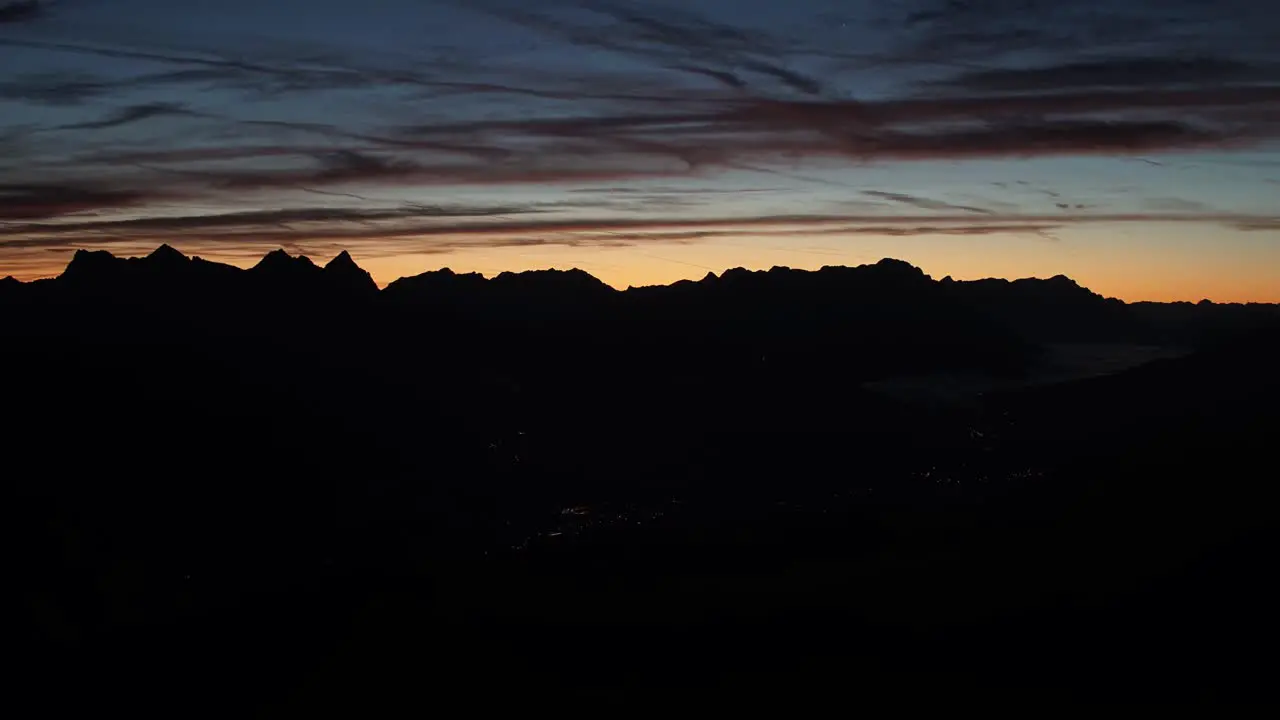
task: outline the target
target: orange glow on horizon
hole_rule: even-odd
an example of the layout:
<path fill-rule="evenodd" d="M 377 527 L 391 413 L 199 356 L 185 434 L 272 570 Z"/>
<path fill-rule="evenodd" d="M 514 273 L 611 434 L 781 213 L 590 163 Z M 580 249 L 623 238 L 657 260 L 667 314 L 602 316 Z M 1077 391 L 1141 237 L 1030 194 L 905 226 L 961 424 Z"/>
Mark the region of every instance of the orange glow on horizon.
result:
<path fill-rule="evenodd" d="M 1098 294 L 1128 301 L 1199 301 L 1280 303 L 1280 233 L 1216 231 L 1217 235 L 1231 234 L 1231 249 L 1210 253 L 1216 240 L 1202 227 L 1135 228 L 1126 226 L 1093 226 L 1063 229 L 1046 238 L 1017 232 L 984 234 L 903 236 L 811 234 L 738 234 L 683 241 L 658 240 L 633 242 L 629 245 L 573 247 L 561 244 L 489 245 L 479 242 L 445 252 L 415 252 L 402 240 L 362 239 L 344 244 L 381 287 L 398 278 L 447 267 L 457 272 L 479 272 L 490 278 L 504 271 L 578 267 L 617 289 L 697 279 L 738 266 L 761 271 L 777 265 L 813 271 L 826 265 L 862 265 L 888 257 L 912 263 L 936 279 L 949 275 L 957 280 L 1067 276 Z M 248 268 L 271 248 L 243 247 L 231 249 L 195 239 L 172 244 L 184 253 Z M 5 261 L 0 276 L 11 274 L 21 280 L 55 276 L 63 270 L 73 250 Z M 341 250 L 336 243 L 297 243 L 299 249 L 321 265 Z M 107 247 L 117 256 L 142 256 L 154 249 L 154 245 L 123 243 Z"/>

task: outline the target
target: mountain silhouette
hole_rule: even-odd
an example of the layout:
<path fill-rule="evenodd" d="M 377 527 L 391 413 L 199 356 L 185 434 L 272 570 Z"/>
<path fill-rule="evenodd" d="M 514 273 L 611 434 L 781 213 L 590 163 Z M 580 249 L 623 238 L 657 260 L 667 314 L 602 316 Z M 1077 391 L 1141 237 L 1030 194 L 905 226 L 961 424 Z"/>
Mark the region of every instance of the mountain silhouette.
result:
<path fill-rule="evenodd" d="M 868 373 L 877 365 L 909 371 L 941 367 L 938 360 L 945 353 L 952 366 L 1011 372 L 1030 361 L 1035 347 L 1048 343 L 1140 343 L 1197 346 L 1273 325 L 1280 315 L 1275 305 L 1126 303 L 1101 296 L 1061 275 L 1046 279 L 938 281 L 906 262 L 890 259 L 857 267 L 825 267 L 814 272 L 778 267 L 763 272 L 734 268 L 693 281 L 617 291 L 580 269 L 505 272 L 489 280 L 476 273 L 457 274 L 447 269 L 400 278 L 382 290 L 345 250 L 323 266 L 280 249 L 270 252 L 248 270 L 186 256 L 166 244 L 146 257 L 123 259 L 104 251 L 78 250 L 62 275 L 52 282 L 7 284 L 6 295 L 28 299 L 91 296 L 99 303 L 126 302 L 148 306 L 160 295 L 178 304 L 170 308 L 149 307 L 146 313 L 198 308 L 202 314 L 238 312 L 241 317 L 280 303 L 321 303 L 331 312 L 348 314 L 372 302 L 382 315 L 422 312 L 458 333 L 488 325 L 506 332 L 590 333 L 614 348 L 644 336 L 638 352 L 672 343 L 716 349 L 706 358 L 728 352 L 802 362 L 852 362 Z M 882 362 L 857 349 L 857 345 L 903 350 Z"/>
<path fill-rule="evenodd" d="M 1280 314 L 1274 305 L 1124 303 L 1098 295 L 1067 278 L 962 281 L 934 279 L 908 263 L 891 259 L 856 267 L 828 266 L 814 272 L 777 267 L 764 272 L 735 268 L 691 282 L 616 290 L 580 269 L 507 272 L 492 278 L 445 269 L 398 279 L 382 290 L 345 250 L 321 268 L 306 257 L 275 249 L 248 270 L 184 255 L 167 245 L 145 257 L 121 259 L 105 251 L 77 251 L 63 274 L 54 280 L 7 285 L 5 296 L 32 309 L 28 321 L 37 322 L 41 307 L 58 305 L 71 324 L 111 313 L 114 306 L 129 305 L 131 313 L 172 324 L 197 316 L 214 325 L 272 332 L 268 318 L 285 311 L 298 331 L 326 321 L 354 323 L 396 345 L 417 344 L 388 328 L 416 323 L 437 342 L 466 347 L 477 363 L 491 363 L 483 354 L 539 347 L 531 366 L 556 376 L 581 361 L 607 364 L 623 372 L 667 372 L 678 366 L 718 368 L 723 377 L 754 383 L 764 376 L 842 371 L 853 381 L 918 374 L 961 373 L 1011 377 L 1031 373 L 1048 361 L 1056 344 L 1089 343 L 1197 348 L 1243 333 L 1275 326 Z"/>
<path fill-rule="evenodd" d="M 403 277 L 393 281 L 386 286 L 382 293 L 389 299 L 400 304 L 428 304 L 437 303 L 446 298 L 459 297 L 464 294 L 475 296 L 482 292 L 487 283 L 483 275 L 474 272 L 459 274 L 447 268 L 436 271 L 429 271 L 413 276 Z"/>
<path fill-rule="evenodd" d="M 1116 341 L 1131 337 L 1140 330 L 1139 321 L 1126 312 L 1125 304 L 1118 300 L 1105 298 L 1081 286 L 1066 276 L 1058 275 L 1047 279 L 1023 279 L 1013 280 L 993 279 L 954 282 L 945 277 L 943 281 L 956 299 L 976 308 L 1023 335 L 1042 340 Z"/>
<path fill-rule="evenodd" d="M 314 278 L 319 277 L 320 268 L 306 256 L 292 256 L 282 249 L 278 249 L 268 253 L 255 265 L 251 268 L 250 273 L 284 284 L 295 282 L 305 278 Z"/>
<path fill-rule="evenodd" d="M 190 261 L 184 254 L 167 244 L 163 244 L 142 260 L 147 264 L 161 270 L 174 271 L 187 265 Z"/>
<path fill-rule="evenodd" d="M 1068 279 L 941 281 L 900 260 L 812 271 L 732 269 L 697 280 L 617 291 L 582 270 L 481 274 L 434 270 L 378 287 L 345 252 L 323 266 L 278 249 L 247 270 L 161 248 L 141 259 L 79 250 L 58 279 L 0 282 L 0 310 L 5 316 L 5 507 L 23 548 L 9 575 L 23 598 L 21 651 L 52 685 L 29 687 L 51 699 L 70 683 L 102 705 L 148 697 L 161 706 L 198 697 L 220 711 L 301 702 L 308 709 L 420 702 L 422 679 L 450 700 L 482 682 L 526 697 L 666 693 L 705 687 L 711 675 L 740 689 L 766 676 L 789 692 L 818 692 L 835 676 L 868 698 L 891 699 L 926 688 L 974 697 L 1141 699 L 1173 683 L 1211 697 L 1263 697 L 1270 686 L 1230 638 L 1274 639 L 1276 594 L 1261 572 L 1280 545 L 1272 514 L 1277 490 L 1265 475 L 1280 422 L 1280 332 L 1275 305 L 1125 303 L 1101 297 Z M 972 382 L 982 389 L 961 399 L 885 389 Z"/>
<path fill-rule="evenodd" d="M 323 267 L 323 273 L 330 284 L 334 287 L 348 292 L 368 294 L 377 292 L 378 288 L 371 275 L 356 264 L 347 251 L 344 250 Z"/>
<path fill-rule="evenodd" d="M 829 266 L 814 272 L 779 267 L 759 272 L 734 267 L 719 275 L 711 271 L 699 281 L 679 281 L 668 286 L 644 286 L 619 292 L 580 269 L 504 272 L 490 280 L 477 273 L 456 274 L 447 268 L 391 281 L 382 293 L 406 304 L 423 297 L 485 292 L 479 288 L 492 285 L 494 295 L 599 298 L 615 295 L 657 296 L 673 292 L 751 292 L 793 294 L 837 291 L 864 295 L 878 291 L 912 291 L 939 284 L 952 299 L 996 315 L 1025 331 L 1045 331 L 1044 322 L 1054 328 L 1056 320 L 1084 326 L 1106 316 L 1119 317 L 1127 307 L 1157 307 L 1172 312 L 1192 308 L 1191 303 L 1126 303 L 1097 295 L 1063 275 L 1040 279 L 955 281 L 949 276 L 938 282 L 905 261 L 886 259 L 856 268 Z M 269 252 L 248 271 L 198 258 L 189 258 L 167 244 L 142 258 L 117 258 L 107 251 L 78 250 L 59 279 L 63 284 L 112 282 L 126 277 L 132 280 L 184 273 L 194 266 L 217 267 L 223 278 L 244 274 L 284 285 L 327 278 L 329 288 L 368 292 L 378 289 L 370 274 L 358 266 L 345 249 L 322 268 L 305 256 L 290 256 L 283 248 Z M 1212 313 L 1215 309 L 1249 307 L 1265 313 L 1276 306 L 1217 304 L 1204 301 L 1195 306 L 1200 313 Z M 8 276 L 5 281 L 11 285 L 17 281 Z"/>
<path fill-rule="evenodd" d="M 78 249 L 59 279 L 69 283 L 84 282 L 82 283 L 105 282 L 121 271 L 124 262 L 113 255 L 108 251 L 93 251 Z"/>

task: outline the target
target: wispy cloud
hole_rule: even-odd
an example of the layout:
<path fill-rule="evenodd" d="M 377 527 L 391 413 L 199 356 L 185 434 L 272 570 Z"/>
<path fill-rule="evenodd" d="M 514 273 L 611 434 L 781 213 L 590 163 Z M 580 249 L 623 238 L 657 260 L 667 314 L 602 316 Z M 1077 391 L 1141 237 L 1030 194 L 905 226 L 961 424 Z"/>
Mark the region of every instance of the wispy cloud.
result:
<path fill-rule="evenodd" d="M 34 185 L 0 184 L 0 220 L 6 221 L 23 220 L 40 220 L 80 214 L 97 210 L 136 207 L 161 196 L 161 193 L 149 194 L 138 192 L 111 190 L 95 187 L 64 185 Z M 0 231 L 6 230 L 13 226 L 4 226 Z"/>
<path fill-rule="evenodd" d="M 1045 89 L 1147 88 L 1151 86 L 1202 86 L 1208 84 L 1266 82 L 1275 77 L 1275 69 L 1251 64 L 1242 61 L 1206 56 L 1185 58 L 1157 56 L 1136 58 L 1110 58 L 1068 62 L 1037 67 L 988 69 L 966 72 L 936 83 L 938 87 L 966 91 L 991 92 L 1038 92 Z"/>
<path fill-rule="evenodd" d="M 872 197 L 889 200 L 923 209 L 943 211 L 956 210 L 978 214 L 995 215 L 994 211 L 983 208 L 954 204 L 903 193 L 872 190 L 874 191 L 863 191 L 863 194 Z"/>
<path fill-rule="evenodd" d="M 1280 217 L 1272 217 L 1246 220 L 1235 223 L 1234 227 L 1239 230 L 1244 231 L 1258 231 L 1273 232 L 1280 231 Z"/>
<path fill-rule="evenodd" d="M 110 113 L 105 117 L 99 120 L 62 125 L 53 128 L 59 130 L 98 130 L 117 127 L 153 118 L 179 116 L 190 116 L 196 114 L 181 104 L 157 102 L 135 105 L 119 109 Z"/>
<path fill-rule="evenodd" d="M 108 95 L 113 89 L 113 84 L 88 73 L 63 71 L 22 74 L 0 82 L 0 98 L 8 100 L 18 100 L 53 106 L 65 106 L 76 105 Z"/>
<path fill-rule="evenodd" d="M 129 230 L 178 232 L 196 229 L 204 231 L 226 228 L 250 229 L 280 227 L 303 223 L 363 223 L 420 218 L 468 218 L 504 216 L 542 212 L 537 208 L 526 206 L 494 206 L 488 207 L 407 205 L 402 207 L 377 209 L 357 208 L 303 208 L 196 215 L 144 217 L 126 220 L 112 220 L 40 224 L 12 225 L 0 229 L 0 235 L 9 235 L 40 232 L 71 233 L 95 230 Z"/>
<path fill-rule="evenodd" d="M 380 212 L 346 209 L 324 213 L 309 209 L 168 218 L 148 218 L 127 222 L 51 223 L 21 226 L 0 223 L 0 251 L 5 259 L 6 272 L 26 279 L 57 274 L 75 248 L 107 249 L 122 255 L 144 254 L 165 242 L 189 253 L 233 262 L 254 261 L 267 249 L 278 247 L 313 256 L 330 256 L 345 248 L 362 258 L 433 255 L 512 248 L 625 248 L 641 256 L 664 245 L 715 242 L 743 245 L 772 239 L 775 250 L 805 253 L 804 238 L 825 238 L 1022 236 L 1056 240 L 1058 231 L 1090 224 L 1211 223 L 1245 231 L 1280 231 L 1275 217 L 1207 213 L 1051 214 L 975 218 L 970 212 L 947 215 L 864 215 L 720 217 L 690 219 L 674 217 L 596 217 L 577 220 L 513 208 L 387 208 Z"/>
<path fill-rule="evenodd" d="M 787 231 L 906 234 L 1040 233 L 1067 223 L 1194 220 L 1248 228 L 1266 219 L 1211 213 L 1208 207 L 1147 203 L 1148 212 L 1109 216 L 1047 190 L 1063 214 L 1040 217 L 1005 211 L 1010 205 L 881 188 L 857 190 L 889 210 L 855 217 L 772 215 L 775 205 L 744 219 L 663 217 L 700 202 L 742 200 L 748 190 L 680 187 L 684 180 L 713 181 L 726 172 L 758 171 L 793 180 L 807 162 L 849 167 L 898 163 L 1234 150 L 1280 141 L 1280 86 L 1269 60 L 1220 46 L 1183 53 L 1179 45 L 1204 14 L 1187 0 L 1156 9 L 1090 0 L 1075 4 L 1034 0 L 982 3 L 923 0 L 876 9 L 884 37 L 855 36 L 863 44 L 785 27 L 751 27 L 659 4 L 616 1 L 546 5 L 462 2 L 519 31 L 532 45 L 551 44 L 574 62 L 546 65 L 473 53 L 360 53 L 336 45 L 331 52 L 211 50 L 166 39 L 27 32 L 44 11 L 43 3 L 0 3 L 0 21 L 16 23 L 0 40 L 7 50 L 80 58 L 81 68 L 0 69 L 0 96 L 13 103 L 39 106 L 19 132 L 15 121 L 0 120 L 6 157 L 0 166 L 0 232 L 6 249 L 78 242 L 171 241 L 188 235 L 225 243 L 329 242 L 414 243 L 437 250 L 446 236 L 476 236 L 466 242 L 581 242 L 590 229 L 615 234 L 609 242 L 708 238 L 790 221 Z M 579 207 L 524 204 L 404 206 L 371 199 L 386 189 L 516 188 L 570 192 Z M 274 209 L 216 214 L 160 212 L 163 201 Z M 285 192 L 307 192 L 316 205 L 280 208 Z M 1040 61 L 1000 62 L 1012 52 L 1035 47 Z M 172 130 L 161 139 L 140 136 L 143 122 Z M 173 131 L 176 120 L 199 118 L 198 132 Z M 779 199 L 781 188 L 752 188 L 753 197 Z M 895 217 L 893 204 L 922 212 Z"/>
<path fill-rule="evenodd" d="M 702 236 L 800 236 L 817 234 L 958 235 L 1040 231 L 1074 225 L 1113 223 L 1198 223 L 1241 227 L 1273 222 L 1272 216 L 1201 212 L 1083 213 L 986 215 L 977 223 L 972 213 L 889 215 L 763 215 L 747 217 L 633 217 L 613 216 L 567 217 L 536 206 L 407 206 L 381 209 L 309 208 L 168 217 L 147 217 L 128 220 L 88 220 L 76 222 L 12 223 L 0 225 L 0 244 L 7 248 L 47 246 L 124 238 L 154 242 L 174 242 L 186 238 L 233 242 L 258 241 L 274 244 L 312 240 L 397 243 L 426 247 L 437 242 L 436 238 L 472 237 L 475 244 L 503 244 L 536 235 L 545 244 L 573 244 L 596 236 L 663 237 L 662 233 L 698 233 Z"/>
<path fill-rule="evenodd" d="M 1183 212 L 1200 213 L 1209 211 L 1209 207 L 1204 202 L 1173 197 L 1158 197 L 1143 201 L 1144 206 L 1156 211 L 1173 212 Z"/>
<path fill-rule="evenodd" d="M 0 24 L 14 24 L 33 21 L 44 17 L 46 13 L 46 3 L 39 0 L 16 0 L 0 4 Z"/>
<path fill-rule="evenodd" d="M 979 99 L 883 103 L 751 101 L 708 112 L 518 120 L 411 126 L 337 145 L 255 145 L 85 153 L 69 161 L 79 167 L 162 166 L 173 172 L 187 172 L 186 184 L 214 190 L 395 183 L 405 185 L 510 185 L 715 176 L 719 172 L 804 158 L 862 163 L 1075 155 L 1131 154 L 1229 148 L 1267 138 L 1238 128 L 1228 132 L 1208 124 L 1172 120 L 1068 119 L 1030 123 L 1014 119 L 1038 98 L 1023 98 L 1008 104 Z M 1072 104 L 1103 106 L 1115 98 L 1093 95 L 1054 99 L 1061 115 Z M 96 122 L 103 126 L 125 123 L 168 110 L 153 108 Z M 232 163 L 275 158 L 276 167 L 256 162 L 238 167 Z M 1265 92 L 1267 100 L 1280 103 L 1279 88 Z M 211 169 L 206 163 L 217 160 L 225 167 Z"/>

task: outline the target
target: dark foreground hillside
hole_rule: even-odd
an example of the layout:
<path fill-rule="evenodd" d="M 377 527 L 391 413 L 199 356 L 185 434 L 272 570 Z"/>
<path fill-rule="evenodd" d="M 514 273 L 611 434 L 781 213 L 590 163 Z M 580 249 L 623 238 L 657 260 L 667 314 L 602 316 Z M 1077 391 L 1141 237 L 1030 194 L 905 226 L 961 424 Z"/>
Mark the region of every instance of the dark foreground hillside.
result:
<path fill-rule="evenodd" d="M 813 272 L 728 273 L 696 283 L 619 293 L 574 272 L 482 278 L 434 273 L 379 291 L 347 257 L 324 269 L 280 254 L 245 272 L 160 252 L 144 261 L 82 255 L 60 280 L 3 289 L 6 511 L 14 539 L 23 686 L 52 707 L 134 708 L 197 715 L 444 710 L 456 707 L 630 706 L 698 701 L 724 706 L 910 703 L 1271 701 L 1265 656 L 1278 638 L 1268 568 L 1278 545 L 1270 439 L 1276 437 L 1280 347 L 1261 308 L 1219 323 L 1200 308 L 1193 326 L 1164 318 L 1159 328 L 1061 278 L 1047 285 L 989 284 L 962 303 L 956 288 L 900 263 Z M 1174 343 L 1187 355 L 1092 379 L 1021 388 L 1050 342 Z M 902 375 L 950 373 L 1001 378 L 1008 389 L 966 404 L 915 403 L 867 389 L 868 383 Z M 1054 311 L 1035 328 L 1028 292 Z"/>

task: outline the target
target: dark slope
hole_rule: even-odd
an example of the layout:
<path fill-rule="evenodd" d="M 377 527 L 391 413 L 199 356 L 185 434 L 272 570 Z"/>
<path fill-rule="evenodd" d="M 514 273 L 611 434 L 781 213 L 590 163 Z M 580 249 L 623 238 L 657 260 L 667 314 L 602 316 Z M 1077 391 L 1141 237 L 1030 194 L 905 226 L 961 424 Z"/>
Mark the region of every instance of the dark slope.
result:
<path fill-rule="evenodd" d="M 1105 298 L 1082 287 L 1069 278 L 1060 275 L 1047 279 L 1022 279 L 1013 281 L 998 279 L 954 282 L 945 277 L 943 284 L 956 301 L 972 307 L 1022 335 L 1042 341 L 1124 342 L 1133 340 L 1143 328 L 1140 321 L 1132 316 L 1122 301 Z"/>
<path fill-rule="evenodd" d="M 1256 659 L 1280 637 L 1273 607 L 1280 596 L 1262 570 L 1280 548 L 1280 527 L 1272 515 L 1279 492 L 1257 468 L 1267 468 L 1280 416 L 1274 366 L 1277 336 L 1261 337 L 1116 376 L 1007 395 L 994 400 L 981 438 L 960 455 L 919 454 L 895 467 L 915 469 L 906 475 L 850 457 L 773 476 L 768 504 L 738 505 L 742 491 L 665 507 L 671 516 L 633 528 L 589 530 L 572 545 L 544 538 L 517 558 L 431 594 L 459 634 L 449 643 L 436 624 L 412 620 L 422 592 L 403 587 L 388 595 L 388 610 L 367 620 L 379 648 L 394 647 L 397 661 L 377 664 L 342 663 L 313 687 L 320 696 L 364 707 L 368 696 L 339 690 L 343 677 L 389 693 L 385 708 L 402 702 L 420 664 L 402 660 L 430 641 L 457 664 L 436 674 L 437 686 L 467 686 L 498 668 L 528 698 L 670 703 L 695 697 L 732 707 L 825 704 L 853 693 L 863 702 L 916 702 L 925 705 L 1124 701 L 1148 705 L 1271 702 L 1266 665 Z M 846 476 L 821 498 L 795 491 L 792 482 L 819 472 Z M 810 436 L 809 453 L 833 436 Z M 726 468 L 701 466 L 700 481 Z M 1106 431 L 1079 434 L 1095 423 Z"/>
<path fill-rule="evenodd" d="M 739 270 L 662 288 L 614 291 L 581 271 L 480 276 L 430 272 L 374 292 L 349 257 L 323 267 L 279 252 L 248 271 L 160 250 L 144 259 L 82 253 L 58 280 L 3 285 L 7 522 L 23 543 L 11 576 L 23 602 L 24 684 L 46 701 L 86 699 L 97 708 L 193 702 L 214 715 L 267 707 L 291 712 L 425 708 L 486 696 L 508 705 L 542 700 L 709 697 L 898 700 L 1258 699 L 1268 688 L 1249 659 L 1274 636 L 1273 595 L 1258 578 L 1275 548 L 1274 492 L 1263 477 L 1276 422 L 1275 336 L 1244 337 L 1116 376 L 993 397 L 984 411 L 911 408 L 862 389 L 862 382 L 888 373 L 970 371 L 1016 374 L 1046 340 L 1115 338 L 1117 307 L 1064 280 L 977 284 L 936 282 L 902 262 L 808 272 Z"/>
<path fill-rule="evenodd" d="M 378 288 L 371 275 L 357 265 L 345 249 L 323 267 L 323 273 L 327 281 L 335 290 L 350 294 L 365 295 L 372 295 L 378 293 Z"/>

